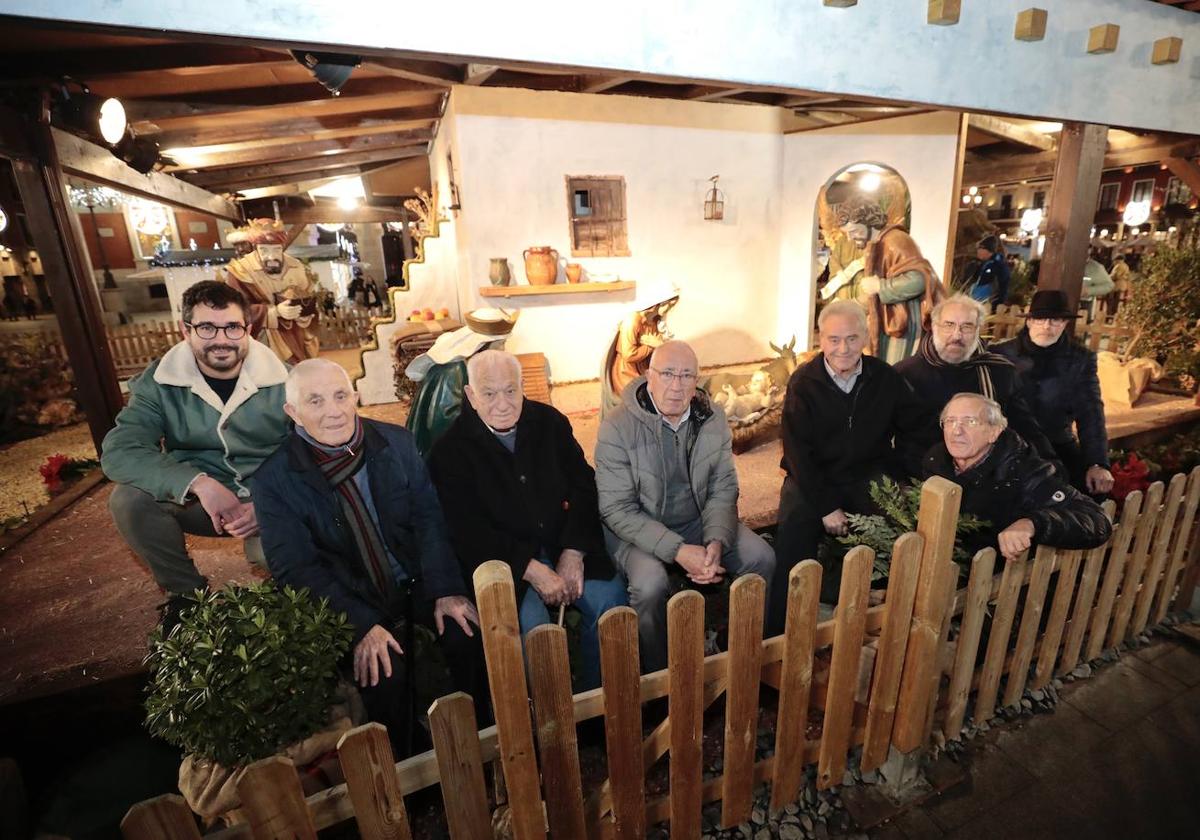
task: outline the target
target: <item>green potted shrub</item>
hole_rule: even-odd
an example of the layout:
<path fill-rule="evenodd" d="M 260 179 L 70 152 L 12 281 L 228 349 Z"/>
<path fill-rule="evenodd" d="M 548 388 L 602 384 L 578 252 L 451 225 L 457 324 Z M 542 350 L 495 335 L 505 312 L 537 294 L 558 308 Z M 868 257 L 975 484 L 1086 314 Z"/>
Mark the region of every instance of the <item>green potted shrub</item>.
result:
<path fill-rule="evenodd" d="M 1161 247 L 1144 262 L 1142 276 L 1133 282 L 1129 299 L 1119 308 L 1117 322 L 1132 328 L 1133 334 L 1122 355 L 1125 362 L 1140 357 L 1148 358 L 1162 365 L 1167 375 L 1187 391 L 1194 392 L 1200 365 L 1200 248 L 1171 248 Z"/>
<path fill-rule="evenodd" d="M 210 821 L 237 806 L 236 783 L 245 765 L 274 754 L 286 754 L 302 766 L 334 748 L 340 735 L 354 724 L 349 707 L 338 705 L 339 677 L 337 665 L 349 647 L 353 632 L 343 613 L 332 611 L 326 599 L 312 600 L 307 590 L 279 589 L 272 580 L 249 586 L 234 586 L 193 596 L 194 603 L 181 612 L 179 625 L 165 638 L 156 630 L 146 662 L 151 672 L 146 701 L 146 725 L 151 733 L 184 750 L 179 786 L 194 811 Z"/>

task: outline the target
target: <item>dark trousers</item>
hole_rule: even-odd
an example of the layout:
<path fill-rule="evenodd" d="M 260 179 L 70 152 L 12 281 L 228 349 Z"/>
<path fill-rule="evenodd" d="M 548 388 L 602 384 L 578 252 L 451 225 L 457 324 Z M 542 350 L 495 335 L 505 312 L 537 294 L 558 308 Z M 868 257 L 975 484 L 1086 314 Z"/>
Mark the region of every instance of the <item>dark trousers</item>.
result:
<path fill-rule="evenodd" d="M 392 674 L 389 678 L 381 675 L 378 684 L 372 687 L 358 686 L 369 720 L 381 723 L 387 727 L 396 761 L 430 748 L 430 743 L 424 730 L 418 723 L 416 681 L 421 679 L 422 664 L 413 658 L 416 652 L 412 634 L 397 627 L 389 629 L 405 651 L 402 655 L 390 650 Z M 438 642 L 449 669 L 454 689 L 468 694 L 474 700 L 477 726 L 482 728 L 493 723 L 480 628 L 473 627 L 474 637 L 468 637 L 455 620 L 447 617 L 444 621 L 445 630 Z M 432 618 L 432 605 L 423 605 L 415 609 L 417 622 L 435 630 Z M 342 664 L 347 678 L 352 679 L 353 648 Z"/>
<path fill-rule="evenodd" d="M 797 482 L 789 476 L 784 479 L 781 489 L 775 545 L 776 561 L 775 576 L 768 605 L 768 632 L 773 635 L 782 633 L 785 625 L 788 587 L 787 582 L 792 568 L 807 558 L 822 561 L 823 569 L 820 601 L 829 604 L 836 603 L 840 585 L 841 571 L 840 552 L 836 561 L 820 556 L 820 546 L 827 536 L 816 500 L 807 499 Z M 831 495 L 842 500 L 841 510 L 846 513 L 878 513 L 877 508 L 869 496 L 870 481 L 881 481 L 882 473 L 862 480 L 828 488 Z"/>

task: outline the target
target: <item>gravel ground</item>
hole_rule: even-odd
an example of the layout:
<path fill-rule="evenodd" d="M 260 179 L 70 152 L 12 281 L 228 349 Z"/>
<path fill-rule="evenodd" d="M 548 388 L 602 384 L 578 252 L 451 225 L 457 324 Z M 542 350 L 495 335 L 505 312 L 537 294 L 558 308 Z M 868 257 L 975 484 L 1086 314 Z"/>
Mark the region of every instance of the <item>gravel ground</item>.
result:
<path fill-rule="evenodd" d="M 49 498 L 38 470 L 49 456 L 60 453 L 75 458 L 95 458 L 96 454 L 87 425 L 80 423 L 55 430 L 39 437 L 18 442 L 0 450 L 0 480 L 3 484 L 4 492 L 0 494 L 0 520 L 27 515 L 48 502 Z"/>

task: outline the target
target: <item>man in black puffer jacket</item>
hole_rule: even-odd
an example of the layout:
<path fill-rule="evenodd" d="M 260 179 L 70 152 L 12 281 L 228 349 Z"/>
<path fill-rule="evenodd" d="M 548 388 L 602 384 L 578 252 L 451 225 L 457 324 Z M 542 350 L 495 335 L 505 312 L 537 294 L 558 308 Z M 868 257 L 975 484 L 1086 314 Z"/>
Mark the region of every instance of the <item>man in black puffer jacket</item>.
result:
<path fill-rule="evenodd" d="M 1096 354 L 1071 338 L 1065 330 L 1074 317 L 1065 294 L 1058 290 L 1042 290 L 1034 295 L 1027 317 L 1026 327 L 1013 339 L 993 345 L 991 350 L 1013 361 L 1019 375 L 1022 394 L 1066 469 L 1072 485 L 1088 493 L 1103 494 L 1111 490 L 1113 483 L 1107 452 L 1108 445 L 1104 411 L 1097 372 Z"/>
<path fill-rule="evenodd" d="M 938 475 L 958 483 L 963 489 L 960 513 L 975 515 L 991 523 L 984 531 L 965 535 L 963 543 L 970 555 L 985 547 L 996 547 L 1007 560 L 1036 545 L 1073 549 L 1091 549 L 1104 543 L 1111 535 L 1111 523 L 1094 501 L 1072 487 L 1015 432 L 1007 428 L 1007 422 L 997 402 L 976 394 L 962 393 L 949 400 L 940 417 L 945 440 L 931 448 L 924 458 L 924 477 Z"/>
<path fill-rule="evenodd" d="M 932 333 L 924 336 L 918 353 L 896 365 L 896 369 L 912 387 L 922 408 L 920 420 L 912 431 L 897 435 L 896 450 L 907 475 L 915 477 L 920 474 L 922 457 L 941 437 L 938 425 L 939 414 L 953 395 L 964 392 L 980 394 L 998 402 L 1014 430 L 1029 443 L 1040 456 L 1052 462 L 1057 462 L 1057 455 L 1023 396 L 1015 367 L 1008 358 L 989 352 L 979 341 L 985 314 L 981 304 L 962 294 L 942 300 L 932 312 Z"/>

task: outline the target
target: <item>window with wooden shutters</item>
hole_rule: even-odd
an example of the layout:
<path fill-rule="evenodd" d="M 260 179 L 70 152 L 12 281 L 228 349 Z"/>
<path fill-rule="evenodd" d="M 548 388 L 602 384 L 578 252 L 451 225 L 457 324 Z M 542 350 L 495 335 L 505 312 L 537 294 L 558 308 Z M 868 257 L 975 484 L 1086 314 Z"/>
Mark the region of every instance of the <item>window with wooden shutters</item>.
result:
<path fill-rule="evenodd" d="M 566 181 L 572 257 L 630 256 L 627 234 L 624 178 L 617 176 L 592 176 L 580 177 L 568 176 Z"/>

